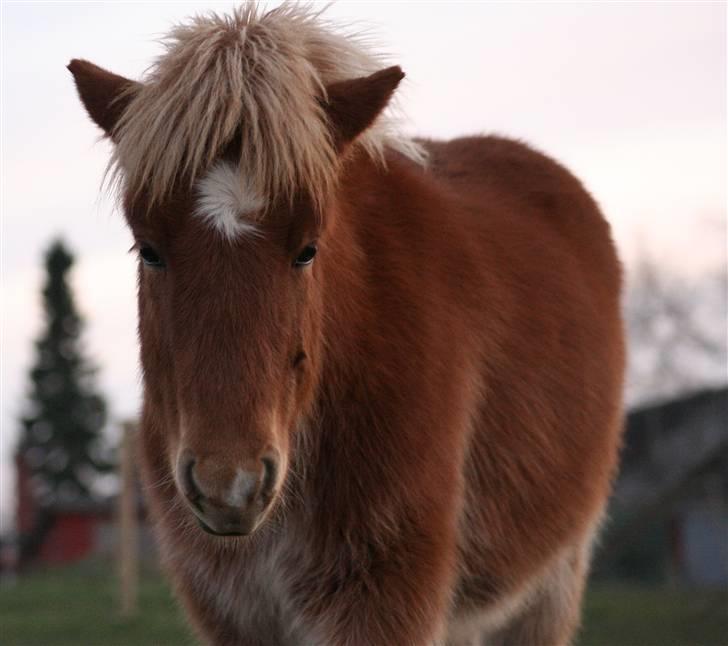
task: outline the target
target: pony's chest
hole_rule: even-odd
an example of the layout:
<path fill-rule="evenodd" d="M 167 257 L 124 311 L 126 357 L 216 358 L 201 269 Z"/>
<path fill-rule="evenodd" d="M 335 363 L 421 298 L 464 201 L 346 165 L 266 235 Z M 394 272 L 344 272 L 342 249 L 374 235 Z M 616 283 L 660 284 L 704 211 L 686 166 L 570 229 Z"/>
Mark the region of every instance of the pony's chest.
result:
<path fill-rule="evenodd" d="M 256 642 L 278 646 L 300 643 L 307 632 L 302 625 L 290 592 L 291 583 L 284 574 L 281 564 L 284 546 L 261 553 L 239 557 L 221 554 L 215 559 L 203 558 L 190 563 L 185 568 L 184 576 L 188 577 L 194 596 L 192 602 L 198 604 L 214 617 L 236 627 L 242 642 L 248 637 L 256 636 Z"/>

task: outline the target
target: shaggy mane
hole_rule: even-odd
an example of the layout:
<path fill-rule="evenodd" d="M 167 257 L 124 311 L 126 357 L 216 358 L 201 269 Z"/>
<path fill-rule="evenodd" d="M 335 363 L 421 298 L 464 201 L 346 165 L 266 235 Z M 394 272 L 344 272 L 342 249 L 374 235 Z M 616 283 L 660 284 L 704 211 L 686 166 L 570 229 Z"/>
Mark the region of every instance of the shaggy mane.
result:
<path fill-rule="evenodd" d="M 112 135 L 117 144 L 111 163 L 112 179 L 123 180 L 126 190 L 136 197 L 144 189 L 153 205 L 164 199 L 179 182 L 191 186 L 235 138 L 239 138 L 241 181 L 271 201 L 283 196 L 290 199 L 297 189 L 306 189 L 320 207 L 335 184 L 339 161 L 320 100 L 329 84 L 374 73 L 386 64 L 370 51 L 362 34 L 343 34 L 309 5 L 286 4 L 262 14 L 255 3 L 247 3 L 225 16 L 212 12 L 178 25 L 162 40 L 167 50 L 150 68 L 142 84 L 135 85 L 132 96 Z M 420 162 L 424 154 L 415 143 L 395 134 L 389 116 L 383 115 L 356 142 L 374 159 L 382 162 L 387 145 Z"/>

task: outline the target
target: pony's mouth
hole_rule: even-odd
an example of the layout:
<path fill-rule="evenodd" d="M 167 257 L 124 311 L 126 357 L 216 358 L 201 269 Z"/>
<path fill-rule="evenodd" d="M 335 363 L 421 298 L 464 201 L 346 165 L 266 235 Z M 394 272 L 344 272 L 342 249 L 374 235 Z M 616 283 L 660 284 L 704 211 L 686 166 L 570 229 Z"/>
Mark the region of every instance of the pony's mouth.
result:
<path fill-rule="evenodd" d="M 207 516 L 195 511 L 194 516 L 200 529 L 211 536 L 224 537 L 245 537 L 254 533 L 261 526 L 265 513 L 251 518 L 244 515 L 235 518 L 225 517 L 218 517 L 217 515 Z"/>
<path fill-rule="evenodd" d="M 226 508 L 217 508 L 209 506 L 203 507 L 198 503 L 191 503 L 190 508 L 200 529 L 213 536 L 226 537 L 243 537 L 251 535 L 259 528 L 267 514 L 265 509 L 258 511 L 250 510 L 246 513 L 236 509 Z"/>
<path fill-rule="evenodd" d="M 188 506 L 201 530 L 212 536 L 221 537 L 247 537 L 254 533 L 264 524 L 275 504 L 275 494 L 272 500 L 266 500 L 262 508 L 253 508 L 242 511 L 238 509 L 201 504 L 200 501 L 188 500 Z"/>
<path fill-rule="evenodd" d="M 200 528 L 207 533 L 214 536 L 223 537 L 241 537 L 248 536 L 251 532 L 235 531 L 219 532 L 213 529 L 208 525 L 198 516 L 196 516 L 196 519 Z"/>

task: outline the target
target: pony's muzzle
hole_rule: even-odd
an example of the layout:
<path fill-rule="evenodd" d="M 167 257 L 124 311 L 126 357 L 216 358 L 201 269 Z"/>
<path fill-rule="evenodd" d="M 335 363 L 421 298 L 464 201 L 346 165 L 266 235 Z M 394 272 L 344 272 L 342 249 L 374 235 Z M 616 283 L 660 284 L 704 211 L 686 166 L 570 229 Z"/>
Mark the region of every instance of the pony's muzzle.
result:
<path fill-rule="evenodd" d="M 255 530 L 273 499 L 278 470 L 278 459 L 270 455 L 246 463 L 244 467 L 227 468 L 213 458 L 197 459 L 190 451 L 183 451 L 178 458 L 177 478 L 181 491 L 194 512 L 202 528 L 210 534 L 225 536 L 250 534 Z"/>

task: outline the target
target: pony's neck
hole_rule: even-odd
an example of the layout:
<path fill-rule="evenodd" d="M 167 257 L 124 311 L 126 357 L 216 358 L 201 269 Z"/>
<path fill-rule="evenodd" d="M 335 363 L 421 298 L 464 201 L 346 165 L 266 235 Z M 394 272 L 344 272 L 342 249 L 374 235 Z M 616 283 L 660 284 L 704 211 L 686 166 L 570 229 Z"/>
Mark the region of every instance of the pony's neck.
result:
<path fill-rule="evenodd" d="M 406 278 L 418 271 L 416 253 L 411 247 L 412 226 L 419 226 L 419 215 L 428 201 L 441 199 L 431 181 L 426 183 L 423 168 L 396 152 L 389 152 L 386 167 L 373 162 L 366 154 L 356 154 L 347 161 L 339 183 L 339 193 L 331 213 L 326 245 L 319 257 L 323 288 L 323 355 L 313 422 L 335 418 L 339 424 L 346 423 L 347 410 L 354 416 L 376 413 L 377 401 L 382 394 L 378 387 L 389 382 L 383 373 L 403 359 L 393 355 L 389 348 L 407 345 L 407 326 L 401 323 L 412 312 L 413 288 Z"/>
<path fill-rule="evenodd" d="M 340 179 L 337 199 L 330 215 L 332 219 L 324 261 L 324 337 L 325 351 L 321 391 L 361 377 L 376 361 L 376 336 L 380 334 L 382 317 L 392 315 L 382 297 L 386 290 L 396 296 L 397 285 L 383 285 L 390 274 L 392 255 L 403 240 L 392 240 L 391 224 L 395 218 L 406 218 L 405 214 L 395 212 L 397 207 L 391 196 L 413 188 L 412 183 L 423 183 L 407 167 L 415 164 L 391 151 L 386 168 L 376 163 L 367 155 L 360 153 L 347 160 Z"/>

